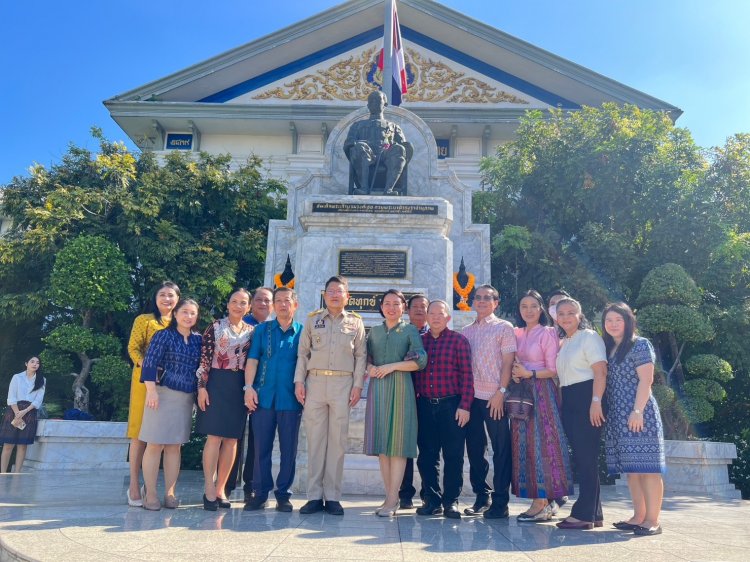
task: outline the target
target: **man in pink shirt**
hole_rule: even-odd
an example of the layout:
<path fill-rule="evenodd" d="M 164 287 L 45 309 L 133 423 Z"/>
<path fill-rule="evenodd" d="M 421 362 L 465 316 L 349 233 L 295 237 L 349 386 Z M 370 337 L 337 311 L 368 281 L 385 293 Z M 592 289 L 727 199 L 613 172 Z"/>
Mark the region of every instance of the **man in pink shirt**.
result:
<path fill-rule="evenodd" d="M 494 313 L 499 304 L 499 292 L 490 285 L 481 285 L 476 290 L 472 306 L 477 314 L 477 319 L 465 328 L 461 333 L 469 340 L 471 347 L 474 384 L 474 400 L 472 404 L 466 437 L 466 448 L 470 466 L 470 480 L 476 499 L 473 506 L 464 510 L 467 515 L 482 515 L 487 519 L 508 517 L 509 488 L 511 479 L 511 457 L 509 424 L 504 412 L 504 397 L 509 384 L 516 350 L 516 340 L 513 327 L 510 323 L 497 317 Z M 486 460 L 487 434 L 492 445 L 494 475 L 492 488 L 486 482 L 490 463 Z"/>

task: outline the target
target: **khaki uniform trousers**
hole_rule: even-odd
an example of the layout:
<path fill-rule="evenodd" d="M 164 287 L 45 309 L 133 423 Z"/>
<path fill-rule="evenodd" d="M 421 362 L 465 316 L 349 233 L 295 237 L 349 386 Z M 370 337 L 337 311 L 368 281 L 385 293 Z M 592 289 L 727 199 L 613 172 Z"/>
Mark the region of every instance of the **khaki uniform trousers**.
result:
<path fill-rule="evenodd" d="M 347 445 L 350 410 L 349 401 L 353 383 L 353 376 L 323 376 L 309 374 L 306 379 L 306 397 L 302 416 L 307 438 L 308 468 L 307 499 L 314 500 L 340 501 L 343 476 L 344 457 Z"/>

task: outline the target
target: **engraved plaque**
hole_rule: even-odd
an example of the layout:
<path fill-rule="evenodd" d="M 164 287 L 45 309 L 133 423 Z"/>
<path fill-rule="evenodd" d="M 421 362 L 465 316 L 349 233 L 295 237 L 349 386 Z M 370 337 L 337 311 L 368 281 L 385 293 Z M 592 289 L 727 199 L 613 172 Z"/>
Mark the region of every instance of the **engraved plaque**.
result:
<path fill-rule="evenodd" d="M 340 250 L 339 255 L 339 274 L 348 277 L 381 278 L 393 278 L 402 279 L 406 277 L 407 267 L 407 251 L 367 250 Z"/>
<path fill-rule="evenodd" d="M 360 313 L 365 312 L 379 312 L 380 298 L 383 292 L 365 291 L 350 291 L 348 303 L 346 309 L 352 312 L 356 312 Z M 324 294 L 321 290 L 320 299 L 320 308 L 325 308 Z M 412 296 L 419 293 L 412 293 L 408 292 L 403 294 L 407 300 Z"/>
<path fill-rule="evenodd" d="M 408 204 L 340 203 L 330 202 L 332 203 L 313 202 L 311 210 L 315 213 L 347 213 L 370 214 L 387 214 L 410 215 L 438 215 L 438 206 L 429 204 Z"/>

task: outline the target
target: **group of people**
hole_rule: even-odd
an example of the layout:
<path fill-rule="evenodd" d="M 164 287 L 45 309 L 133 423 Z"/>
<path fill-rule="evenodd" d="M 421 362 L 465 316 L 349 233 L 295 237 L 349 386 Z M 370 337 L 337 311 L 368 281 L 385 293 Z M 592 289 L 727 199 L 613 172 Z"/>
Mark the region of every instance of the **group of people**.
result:
<path fill-rule="evenodd" d="M 207 435 L 203 455 L 204 483 L 203 508 L 209 510 L 232 507 L 228 498 L 239 479 L 239 460 L 245 456 L 242 477 L 246 511 L 263 510 L 273 491 L 277 510 L 290 512 L 300 426 L 304 423 L 308 455 L 307 501 L 299 512 L 342 515 L 341 492 L 350 410 L 356 405 L 369 378 L 363 453 L 378 457 L 386 497 L 375 513 L 386 518 L 414 506 L 414 458 L 421 477 L 420 504 L 415 513 L 461 519 L 457 502 L 463 486 L 464 452 L 468 456 L 470 481 L 476 500 L 462 515 L 507 518 L 510 492 L 532 502 L 517 518 L 519 522 L 548 522 L 573 493 L 574 472 L 580 491 L 568 517 L 556 523 L 562 529 L 590 529 L 603 526 L 598 464 L 603 431 L 608 471 L 626 475 L 633 502 L 633 516 L 613 526 L 642 535 L 658 535 L 665 465 L 663 434 L 658 407 L 651 393 L 655 357 L 650 341 L 636 335 L 634 312 L 624 303 L 608 304 L 602 315 L 602 336 L 589 326 L 579 303 L 562 290 L 551 295 L 548 308 L 538 292 L 529 290 L 518 302 L 516 327 L 495 315 L 501 297 L 492 285 L 477 286 L 472 303 L 477 318 L 460 332 L 449 329 L 452 307 L 447 302 L 413 294 L 408 300 L 395 288 L 383 293 L 379 307 L 384 320 L 366 333 L 361 316 L 347 310 L 348 280 L 336 275 L 326 282 L 323 294 L 325 307 L 309 314 L 304 324 L 296 321 L 297 294 L 289 287 L 235 290 L 229 297 L 226 316 L 210 324 L 202 335 L 194 330 L 200 313 L 197 302 L 181 298 L 179 286 L 166 281 L 155 291 L 151 312 L 135 318 L 128 349 L 134 364 L 128 430 L 131 441 L 128 504 L 151 510 L 178 507 L 175 488 L 180 468 L 180 447 L 190 439 L 193 407 L 197 404 L 196 432 Z M 0 440 L 18 447 L 16 463 L 22 462 L 45 390 L 38 357 L 32 357 L 12 380 Z M 277 433 L 281 462 L 275 481 L 272 472 L 272 453 Z M 157 475 L 163 457 L 165 491 L 162 502 L 157 494 Z M 1 470 L 6 471 L 12 447 L 3 447 Z M 493 481 L 489 482 L 488 445 L 492 450 Z M 248 432 L 246 455 L 237 449 Z"/>

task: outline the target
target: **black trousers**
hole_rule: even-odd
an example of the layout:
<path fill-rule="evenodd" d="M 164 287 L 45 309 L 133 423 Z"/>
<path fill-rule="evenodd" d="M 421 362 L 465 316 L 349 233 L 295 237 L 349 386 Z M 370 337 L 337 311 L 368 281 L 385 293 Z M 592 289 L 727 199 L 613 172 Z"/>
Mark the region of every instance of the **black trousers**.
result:
<path fill-rule="evenodd" d="M 418 455 L 417 464 L 421 477 L 425 503 L 447 507 L 457 503 L 463 484 L 463 463 L 466 429 L 458 426 L 455 416 L 460 400 L 459 395 L 435 400 L 421 397 L 417 399 L 418 426 Z M 443 470 L 443 489 L 441 489 L 438 477 L 441 451 L 444 463 Z"/>
<path fill-rule="evenodd" d="M 252 493 L 252 484 L 254 472 L 255 446 L 254 434 L 252 426 L 252 415 L 248 416 L 247 431 L 248 442 L 244 462 L 244 467 L 242 472 L 243 490 L 246 497 L 249 497 Z M 240 482 L 238 479 L 239 475 L 239 469 L 243 452 L 243 447 L 245 428 L 243 428 L 243 434 L 238 441 L 238 447 L 236 456 L 234 462 L 230 471 L 226 487 L 227 497 L 235 489 Z"/>
<path fill-rule="evenodd" d="M 402 500 L 406 500 L 411 501 L 416 494 L 416 490 L 413 483 L 414 475 L 414 459 L 410 458 L 406 458 L 406 465 L 404 475 L 399 492 L 399 498 Z M 412 371 L 412 382 L 414 382 L 414 374 Z M 421 491 L 419 496 L 422 496 Z"/>
<path fill-rule="evenodd" d="M 492 504 L 502 508 L 506 507 L 509 502 L 509 490 L 512 472 L 512 456 L 510 442 L 511 438 L 508 417 L 504 416 L 498 420 L 492 419 L 490 415 L 490 410 L 487 406 L 488 401 L 474 398 L 470 413 L 470 420 L 467 425 L 466 444 L 466 450 L 470 465 L 470 482 L 479 502 L 488 500 L 492 495 Z M 487 435 L 493 451 L 492 461 L 494 473 L 492 487 L 488 486 L 487 479 L 489 471 L 489 463 L 486 456 L 488 442 Z"/>
<path fill-rule="evenodd" d="M 589 413 L 593 391 L 593 379 L 571 385 L 562 387 L 562 421 L 565 432 L 572 450 L 576 479 L 579 484 L 579 492 L 578 497 L 571 510 L 571 516 L 583 521 L 591 522 L 603 520 L 602 508 L 600 499 L 599 458 L 602 428 L 593 426 L 590 421 Z"/>

